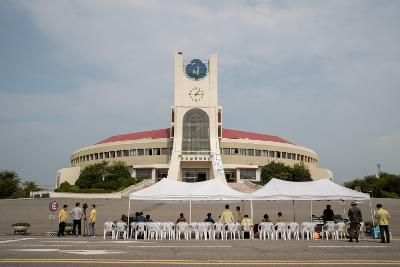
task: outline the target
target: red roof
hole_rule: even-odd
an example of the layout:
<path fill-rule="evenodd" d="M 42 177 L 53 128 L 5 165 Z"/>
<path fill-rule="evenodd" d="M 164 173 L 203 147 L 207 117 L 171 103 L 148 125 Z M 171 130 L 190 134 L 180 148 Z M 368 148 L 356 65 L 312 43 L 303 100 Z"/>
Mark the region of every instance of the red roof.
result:
<path fill-rule="evenodd" d="M 165 128 L 167 129 L 163 129 L 148 131 L 138 132 L 120 135 L 116 135 L 103 140 L 95 144 L 101 144 L 113 142 L 144 139 L 170 138 L 170 128 Z M 255 140 L 276 142 L 283 143 L 291 144 L 292 143 L 280 137 L 269 135 L 261 134 L 242 131 L 233 130 L 229 129 L 223 129 L 222 134 L 223 138 L 232 139 L 244 139 Z"/>
<path fill-rule="evenodd" d="M 222 136 L 223 138 L 234 139 L 245 139 L 254 140 L 267 141 L 283 143 L 292 144 L 292 143 L 284 139 L 277 136 L 268 135 L 242 131 L 227 129 L 223 129 L 222 132 Z"/>

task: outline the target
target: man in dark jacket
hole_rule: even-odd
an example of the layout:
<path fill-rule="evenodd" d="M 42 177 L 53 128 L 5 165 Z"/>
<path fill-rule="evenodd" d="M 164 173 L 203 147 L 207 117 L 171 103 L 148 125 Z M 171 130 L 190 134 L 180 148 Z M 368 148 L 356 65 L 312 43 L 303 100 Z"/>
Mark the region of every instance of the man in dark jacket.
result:
<path fill-rule="evenodd" d="M 361 211 L 357 206 L 357 204 L 354 200 L 351 204 L 352 207 L 349 209 L 348 214 L 349 219 L 350 223 L 350 227 L 349 232 L 350 238 L 349 242 L 353 242 L 353 238 L 354 240 L 355 238 L 356 242 L 359 242 L 359 236 L 360 226 L 360 222 L 362 222 L 362 215 Z"/>
<path fill-rule="evenodd" d="M 328 221 L 334 221 L 334 213 L 332 209 L 331 210 L 331 205 L 327 205 L 325 210 L 323 212 L 323 219 L 325 224 Z"/>

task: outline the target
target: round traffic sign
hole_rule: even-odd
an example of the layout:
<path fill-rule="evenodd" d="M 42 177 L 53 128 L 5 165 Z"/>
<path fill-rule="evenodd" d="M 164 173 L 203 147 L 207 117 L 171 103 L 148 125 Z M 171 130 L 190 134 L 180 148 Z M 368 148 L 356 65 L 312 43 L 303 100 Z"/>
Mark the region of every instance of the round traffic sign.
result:
<path fill-rule="evenodd" d="M 55 212 L 53 211 L 57 211 L 58 207 L 58 202 L 54 200 L 55 201 L 50 202 L 49 207 L 50 211 Z"/>

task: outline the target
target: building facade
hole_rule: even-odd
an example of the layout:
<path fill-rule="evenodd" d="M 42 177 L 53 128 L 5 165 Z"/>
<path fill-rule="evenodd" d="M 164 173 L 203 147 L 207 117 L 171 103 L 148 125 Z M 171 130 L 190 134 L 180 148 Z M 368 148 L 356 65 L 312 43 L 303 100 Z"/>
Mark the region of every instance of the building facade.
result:
<path fill-rule="evenodd" d="M 310 149 L 296 145 L 280 137 L 223 128 L 222 107 L 218 105 L 218 77 L 217 54 L 212 54 L 207 61 L 196 59 L 185 61 L 183 56 L 180 52 L 175 55 L 175 86 L 174 103 L 170 111 L 170 128 L 112 136 L 95 144 L 78 149 L 71 155 L 71 166 L 57 171 L 57 186 L 66 180 L 73 185 L 78 178 L 81 170 L 88 165 L 105 161 L 109 162 L 124 161 L 130 169 L 132 176 L 156 180 L 167 178 L 181 181 L 196 182 L 211 179 L 221 179 L 230 182 L 239 182 L 243 180 L 260 180 L 261 168 L 272 161 L 279 162 L 292 166 L 297 163 L 303 163 L 309 169 L 313 179 L 329 178 L 333 180 L 333 172 L 319 167 L 319 159 L 317 153 Z"/>

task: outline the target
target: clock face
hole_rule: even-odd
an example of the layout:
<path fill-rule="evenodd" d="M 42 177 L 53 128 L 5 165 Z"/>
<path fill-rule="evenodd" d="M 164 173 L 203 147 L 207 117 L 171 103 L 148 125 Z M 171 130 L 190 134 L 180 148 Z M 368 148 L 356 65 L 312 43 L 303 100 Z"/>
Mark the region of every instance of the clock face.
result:
<path fill-rule="evenodd" d="M 195 87 L 191 89 L 190 89 L 189 93 L 189 97 L 193 100 L 191 101 L 197 102 L 201 101 L 204 97 L 204 91 L 199 87 Z"/>
<path fill-rule="evenodd" d="M 186 65 L 185 70 L 187 77 L 192 79 L 197 80 L 204 78 L 207 74 L 207 67 L 201 60 L 197 59 L 192 59 L 189 64 Z"/>

